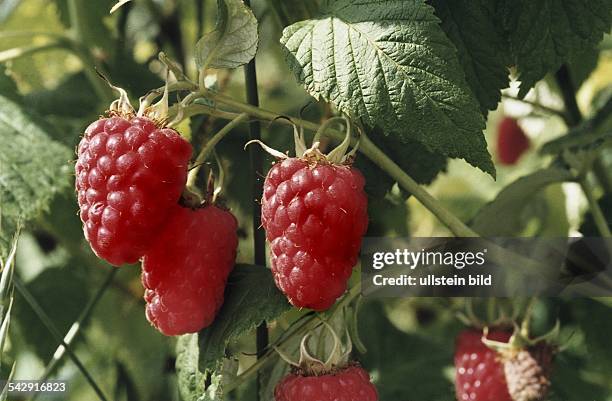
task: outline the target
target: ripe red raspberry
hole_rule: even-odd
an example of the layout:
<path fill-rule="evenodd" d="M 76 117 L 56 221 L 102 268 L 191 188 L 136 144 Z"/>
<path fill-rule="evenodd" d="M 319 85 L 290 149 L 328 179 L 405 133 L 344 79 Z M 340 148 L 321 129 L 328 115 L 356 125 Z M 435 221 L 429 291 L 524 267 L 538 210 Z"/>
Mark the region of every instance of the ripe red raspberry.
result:
<path fill-rule="evenodd" d="M 459 335 L 456 341 L 454 360 L 455 366 L 455 384 L 457 401 L 512 401 L 504 374 L 504 367 L 498 352 L 490 348 L 482 342 L 483 332 L 478 330 L 466 330 Z M 499 330 L 490 330 L 486 339 L 507 343 L 513 333 Z"/>
<path fill-rule="evenodd" d="M 166 335 L 178 335 L 196 332 L 212 323 L 216 314 L 223 303 L 227 279 L 234 265 L 238 241 L 237 234 L 237 220 L 230 212 L 211 205 L 196 210 L 175 206 L 171 213 L 170 220 L 143 259 L 142 281 L 145 288 L 146 312 L 147 319 L 161 332 Z"/>
<path fill-rule="evenodd" d="M 275 401 L 378 401 L 378 394 L 374 385 L 370 382 L 370 378 L 367 372 L 359 366 L 350 366 L 337 372 L 316 376 L 305 376 L 297 374 L 289 374 L 280 381 L 275 388 Z"/>
<path fill-rule="evenodd" d="M 88 127 L 78 147 L 76 167 L 76 189 L 85 236 L 96 254 L 113 265 L 134 263 L 141 258 L 166 221 L 170 208 L 177 203 L 185 185 L 188 164 L 192 151 L 191 145 L 172 129 L 158 127 L 151 119 L 126 115 L 125 118 L 117 116 L 97 120 Z"/>
<path fill-rule="evenodd" d="M 262 221 L 271 249 L 271 264 L 276 285 L 283 291 L 294 306 L 308 308 L 319 311 L 327 309 L 345 292 L 348 279 L 357 260 L 362 238 L 368 226 L 367 199 L 364 190 L 364 179 L 360 172 L 351 166 L 326 162 L 320 158 L 316 161 L 299 158 L 288 158 L 272 166 L 264 182 L 264 192 L 262 202 Z"/>
<path fill-rule="evenodd" d="M 530 145 L 529 140 L 515 119 L 507 117 L 503 118 L 498 127 L 497 146 L 497 153 L 500 163 L 506 165 L 514 165 L 523 154 L 529 149 Z"/>

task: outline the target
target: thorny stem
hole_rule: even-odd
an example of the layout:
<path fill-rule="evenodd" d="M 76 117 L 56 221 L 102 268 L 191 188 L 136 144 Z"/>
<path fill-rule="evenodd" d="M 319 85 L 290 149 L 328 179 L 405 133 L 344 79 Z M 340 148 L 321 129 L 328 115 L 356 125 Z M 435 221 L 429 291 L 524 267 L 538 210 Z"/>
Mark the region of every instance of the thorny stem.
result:
<path fill-rule="evenodd" d="M 575 126 L 579 124 L 583 117 L 579 109 L 576 99 L 576 91 L 570 76 L 570 72 L 566 64 L 563 64 L 555 74 L 555 78 L 561 91 L 568 119 L 568 125 Z"/>
<path fill-rule="evenodd" d="M 201 150 L 194 162 L 194 166 L 189 173 L 187 184 L 188 187 L 192 187 L 195 185 L 199 171 L 202 165 L 206 160 L 216 145 L 230 132 L 238 125 L 246 120 L 250 116 L 246 113 L 242 113 L 232 120 L 227 124 L 213 136 L 210 139 Z"/>

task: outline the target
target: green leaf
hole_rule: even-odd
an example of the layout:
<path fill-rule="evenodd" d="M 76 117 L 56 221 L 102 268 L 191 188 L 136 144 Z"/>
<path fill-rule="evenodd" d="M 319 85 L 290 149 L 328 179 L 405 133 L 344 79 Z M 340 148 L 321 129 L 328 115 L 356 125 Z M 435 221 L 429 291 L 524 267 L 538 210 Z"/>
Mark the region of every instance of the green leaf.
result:
<path fill-rule="evenodd" d="M 129 377 L 141 400 L 167 400 L 174 399 L 175 388 L 168 389 L 168 361 L 174 354 L 170 340 L 151 327 L 145 316 L 142 298 L 131 291 L 138 291 L 140 284 L 139 269 L 135 266 L 126 266 L 119 271 L 114 280 L 119 286 L 111 286 L 95 309 L 83 338 L 87 339 L 87 347 L 92 359 L 98 361 L 99 366 L 119 362 Z M 85 265 L 91 276 L 95 271 L 96 267 L 89 264 Z M 95 283 L 96 288 L 100 285 Z"/>
<path fill-rule="evenodd" d="M 561 65 L 575 54 L 595 45 L 602 39 L 604 33 L 610 31 L 612 4 L 611 0 L 567 0 L 563 1 L 553 0 L 499 0 L 504 4 L 503 8 L 505 12 L 503 18 L 509 33 L 509 38 L 521 81 L 519 96 L 523 97 L 534 84 L 549 72 L 556 71 Z"/>
<path fill-rule="evenodd" d="M 555 360 L 555 364 L 553 372 L 550 401 L 583 400 L 610 400 L 611 392 L 607 389 L 584 378 L 585 372 L 589 370 L 588 361 L 577 357 L 566 352 L 561 352 Z M 598 373 L 591 368 L 589 373 L 597 374 Z M 602 316 L 602 320 L 607 318 Z M 580 372 L 583 374 L 576 374 Z"/>
<path fill-rule="evenodd" d="M 183 401 L 195 401 L 204 391 L 206 377 L 205 373 L 200 372 L 198 362 L 199 358 L 198 337 L 198 333 L 180 336 L 178 339 L 176 349 L 177 356 L 176 361 L 177 379 L 179 392 Z"/>
<path fill-rule="evenodd" d="M 495 110 L 501 98 L 501 89 L 508 86 L 509 76 L 507 67 L 510 63 L 509 45 L 496 27 L 494 22 L 489 16 L 481 0 L 457 1 L 433 0 L 432 4 L 436 10 L 436 14 L 442 21 L 441 26 L 458 51 L 459 60 L 465 73 L 468 84 L 479 101 L 482 111 L 485 115 L 488 110 Z"/>
<path fill-rule="evenodd" d="M 18 227 L 12 242 L 10 251 L 6 259 L 0 261 L 0 336 L 0 368 L 6 360 L 5 350 L 5 346 L 8 336 L 14 297 L 14 285 L 13 278 L 16 253 L 20 230 L 20 227 Z"/>
<path fill-rule="evenodd" d="M 370 127 L 381 126 L 387 135 L 393 134 L 399 138 L 419 141 L 431 151 L 455 158 L 463 158 L 473 165 L 494 176 L 495 170 L 483 136 L 484 120 L 477 101 L 468 87 L 454 47 L 442 30 L 432 8 L 421 1 L 340 0 L 328 1 L 322 15 L 315 19 L 302 21 L 285 28 L 281 39 L 287 62 L 299 81 L 313 97 L 331 102 L 341 111 L 361 120 Z"/>
<path fill-rule="evenodd" d="M 519 216 L 531 198 L 539 191 L 551 184 L 572 180 L 572 176 L 570 172 L 564 169 L 551 167 L 520 178 L 506 187 L 498 194 L 494 200 L 484 206 L 473 219 L 471 223 L 471 228 L 481 235 L 486 236 L 494 235 L 498 236 L 511 235 L 516 234 L 520 229 L 523 223 Z"/>
<path fill-rule="evenodd" d="M 4 257 L 8 251 L 9 233 L 14 232 L 18 219 L 26 221 L 35 217 L 47 206 L 55 194 L 67 188 L 71 180 L 70 160 L 73 156 L 69 148 L 51 139 L 49 133 L 53 131 L 45 123 L 25 111 L 17 104 L 0 95 L 0 202 L 2 206 L 0 210 L 2 229 L 0 233 L 0 257 Z"/>
<path fill-rule="evenodd" d="M 235 68 L 247 63 L 255 56 L 258 44 L 258 23 L 251 9 L 244 4 L 242 0 L 218 0 L 218 16 L 215 30 L 203 36 L 196 44 L 195 55 L 196 63 L 199 69 L 206 68 Z"/>
<path fill-rule="evenodd" d="M 276 288 L 270 270 L 260 266 L 244 265 L 237 265 L 230 276 L 227 287 L 224 304 L 212 325 L 199 333 L 199 365 L 200 371 L 205 372 L 214 369 L 218 361 L 225 356 L 225 351 L 229 342 L 237 339 L 243 334 L 252 330 L 264 320 L 274 319 L 290 308 L 285 296 Z"/>
<path fill-rule="evenodd" d="M 223 401 L 223 385 L 235 378 L 238 369 L 238 365 L 237 361 L 227 359 L 223 359 L 218 362 L 213 372 L 205 372 L 200 370 L 198 362 L 200 353 L 198 345 L 198 339 L 199 333 L 180 336 L 176 347 L 177 352 L 176 367 L 179 393 L 183 401 Z M 210 377 L 210 384 L 205 388 L 208 374 Z"/>
<path fill-rule="evenodd" d="M 599 49 L 594 47 L 590 48 L 587 48 L 582 51 L 575 52 L 570 58 L 568 62 L 569 70 L 573 85 L 576 90 L 580 89 L 582 84 L 591 74 L 595 69 L 598 63 L 599 57 Z"/>
<path fill-rule="evenodd" d="M 584 333 L 584 341 L 588 351 L 589 361 L 593 368 L 603 373 L 612 371 L 612 349 L 610 346 L 610 333 L 612 329 L 612 320 L 608 318 L 612 312 L 612 308 L 609 306 L 591 299 L 580 299 L 574 301 L 571 306 L 573 316 L 576 323 Z"/>

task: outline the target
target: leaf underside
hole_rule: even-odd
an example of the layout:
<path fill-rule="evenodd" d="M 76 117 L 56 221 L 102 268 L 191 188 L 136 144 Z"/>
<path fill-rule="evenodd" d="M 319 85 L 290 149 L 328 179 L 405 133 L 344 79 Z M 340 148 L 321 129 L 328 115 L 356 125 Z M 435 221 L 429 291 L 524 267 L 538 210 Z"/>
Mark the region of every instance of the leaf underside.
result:
<path fill-rule="evenodd" d="M 196 43 L 195 58 L 198 68 L 236 68 L 249 62 L 255 56 L 258 45 L 258 23 L 251 9 L 244 4 L 242 0 L 218 0 L 219 13 L 215 30 L 205 35 Z"/>
<path fill-rule="evenodd" d="M 49 203 L 56 193 L 65 189 L 69 186 L 71 174 L 70 161 L 73 157 L 69 148 L 51 139 L 49 133 L 51 129 L 43 122 L 26 112 L 16 103 L 0 95 L 0 257 L 6 256 L 12 234 L 20 220 L 24 222 L 37 216 Z"/>

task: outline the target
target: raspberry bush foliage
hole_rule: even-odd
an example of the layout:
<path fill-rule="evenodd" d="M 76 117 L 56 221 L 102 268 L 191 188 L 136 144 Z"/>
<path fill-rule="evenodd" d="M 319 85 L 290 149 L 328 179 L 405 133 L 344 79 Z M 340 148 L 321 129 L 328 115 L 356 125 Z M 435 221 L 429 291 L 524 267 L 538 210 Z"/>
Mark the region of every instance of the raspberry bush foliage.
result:
<path fill-rule="evenodd" d="M 523 299 L 410 298 L 384 299 L 361 296 L 359 253 L 363 237 L 475 236 L 508 237 L 610 237 L 612 177 L 612 73 L 612 0 L 250 0 L 12 0 L 0 2 L 0 243 L 2 312 L 0 378 L 67 380 L 69 392 L 47 399 L 260 401 L 339 400 L 612 401 L 611 300 L 607 298 L 538 298 L 526 308 Z M 512 323 L 530 322 L 528 338 L 545 340 L 517 344 Z M 501 324 L 490 312 L 519 311 Z"/>

